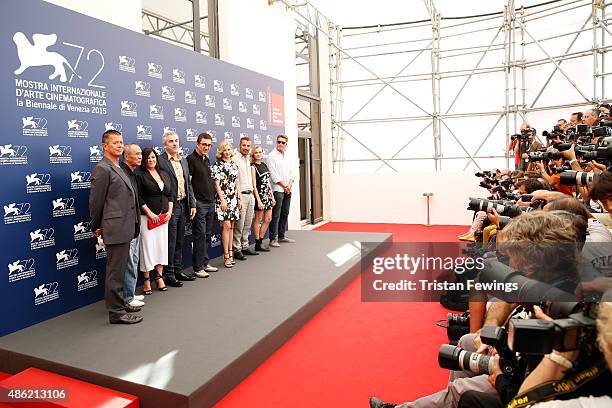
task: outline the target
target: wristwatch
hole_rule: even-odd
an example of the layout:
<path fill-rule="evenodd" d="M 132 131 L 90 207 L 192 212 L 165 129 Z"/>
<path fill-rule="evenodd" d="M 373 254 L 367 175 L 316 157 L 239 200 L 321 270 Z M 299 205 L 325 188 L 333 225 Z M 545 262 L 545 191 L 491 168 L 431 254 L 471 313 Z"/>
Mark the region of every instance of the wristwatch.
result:
<path fill-rule="evenodd" d="M 549 354 L 546 354 L 545 357 L 551 360 L 557 364 L 562 366 L 568 369 L 572 369 L 573 367 L 573 363 L 555 350 L 553 350 L 553 352 Z"/>

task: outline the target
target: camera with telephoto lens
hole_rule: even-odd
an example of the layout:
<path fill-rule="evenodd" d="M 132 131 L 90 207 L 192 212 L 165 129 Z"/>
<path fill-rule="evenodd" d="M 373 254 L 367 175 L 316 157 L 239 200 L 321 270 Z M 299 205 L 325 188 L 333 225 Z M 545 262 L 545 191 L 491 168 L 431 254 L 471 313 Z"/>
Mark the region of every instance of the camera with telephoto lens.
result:
<path fill-rule="evenodd" d="M 591 132 L 594 137 L 608 136 L 612 136 L 612 128 L 608 126 L 600 126 L 598 127 L 593 127 L 591 128 Z"/>
<path fill-rule="evenodd" d="M 582 146 L 576 149 L 576 156 L 581 158 L 586 161 L 595 160 L 608 160 L 612 159 L 612 146 L 603 147 L 599 147 L 596 145 L 590 145 L 588 146 Z"/>
<path fill-rule="evenodd" d="M 495 209 L 499 214 L 504 216 L 515 217 L 525 212 L 533 211 L 535 208 L 531 206 L 522 206 L 516 205 L 514 201 L 506 200 L 492 200 L 470 197 L 469 199 L 468 210 L 489 212 Z M 536 203 L 538 209 L 540 207 L 540 202 Z"/>
<path fill-rule="evenodd" d="M 481 171 L 481 172 L 474 173 L 476 177 L 491 177 L 491 171 Z"/>
<path fill-rule="evenodd" d="M 555 139 L 559 138 L 561 139 L 565 139 L 565 136 L 561 127 L 556 125 L 551 132 L 545 131 L 542 132 L 542 136 L 549 140 L 551 139 Z"/>
<path fill-rule="evenodd" d="M 569 166 L 563 166 L 559 167 L 553 167 L 551 168 L 551 172 L 554 174 L 560 174 L 567 171 L 571 171 L 571 167 Z"/>
<path fill-rule="evenodd" d="M 558 302 L 548 302 L 542 306 L 546 313 L 557 318 L 551 321 L 532 319 L 510 319 L 508 345 L 514 351 L 529 354 L 546 354 L 551 353 L 553 349 L 559 351 L 583 350 L 589 352 L 596 344 L 597 333 L 595 320 L 596 316 L 596 303 Z"/>
<path fill-rule="evenodd" d="M 560 152 L 568 150 L 572 147 L 573 144 L 571 143 L 555 143 L 557 144 L 553 144 L 553 147 Z"/>
<path fill-rule="evenodd" d="M 476 374 L 491 374 L 493 371 L 494 360 L 492 355 L 481 354 L 465 350 L 457 346 L 446 344 L 442 344 L 439 349 L 438 360 L 440 367 L 453 370 L 463 370 L 470 371 Z M 507 336 L 507 332 L 503 327 L 489 326 L 484 326 L 481 330 L 480 336 L 482 343 L 495 347 L 499 355 L 499 366 L 503 373 L 515 379 L 520 379 L 524 377 L 525 370 L 525 366 L 521 358 L 508 347 Z"/>
<path fill-rule="evenodd" d="M 538 152 L 529 153 L 529 161 L 531 162 L 540 161 L 555 160 L 560 159 L 563 157 L 560 151 L 554 150 L 550 151 Z"/>
<path fill-rule="evenodd" d="M 517 303 L 531 311 L 534 305 L 540 305 L 544 313 L 554 320 L 524 319 L 510 319 L 507 346 L 511 351 L 520 355 L 533 354 L 541 355 L 550 353 L 554 350 L 563 351 L 580 350 L 579 358 L 574 367 L 587 367 L 602 357 L 597 345 L 596 314 L 599 298 L 590 299 L 586 302 L 578 302 L 572 286 L 559 289 L 564 286 L 560 279 L 555 280 L 557 286 L 524 276 L 521 272 L 514 269 L 496 259 L 485 259 L 485 267 L 478 275 L 478 282 L 484 285 L 491 285 L 492 290 L 486 290 L 487 294 L 509 303 Z M 514 290 L 506 291 L 500 288 L 510 284 L 514 285 Z"/>
<path fill-rule="evenodd" d="M 528 129 L 523 129 L 520 134 L 515 134 L 510 136 L 511 141 L 518 140 L 524 142 L 528 141 L 531 133 L 535 133 L 537 131 L 533 128 L 526 128 Z"/>
<path fill-rule="evenodd" d="M 588 172 L 565 171 L 565 172 L 560 173 L 560 184 L 565 185 L 573 185 L 588 186 L 592 182 L 598 177 L 598 173 Z"/>

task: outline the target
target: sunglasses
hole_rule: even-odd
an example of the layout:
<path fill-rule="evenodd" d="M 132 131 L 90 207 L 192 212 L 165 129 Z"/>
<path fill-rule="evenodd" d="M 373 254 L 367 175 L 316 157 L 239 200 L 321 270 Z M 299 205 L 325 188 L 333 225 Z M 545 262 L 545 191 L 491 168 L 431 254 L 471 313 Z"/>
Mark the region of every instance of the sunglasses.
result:
<path fill-rule="evenodd" d="M 203 146 L 207 146 L 209 147 L 213 145 L 210 143 L 199 143 L 199 145 Z"/>
<path fill-rule="evenodd" d="M 287 145 L 285 144 L 288 142 L 284 141 L 279 141 L 281 140 L 277 141 L 277 144 Z"/>

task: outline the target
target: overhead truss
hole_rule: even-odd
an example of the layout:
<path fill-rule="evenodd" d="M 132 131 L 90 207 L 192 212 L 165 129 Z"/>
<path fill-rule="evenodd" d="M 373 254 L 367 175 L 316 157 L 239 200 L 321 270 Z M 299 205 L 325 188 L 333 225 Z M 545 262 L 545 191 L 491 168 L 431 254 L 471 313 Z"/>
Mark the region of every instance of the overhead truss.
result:
<path fill-rule="evenodd" d="M 436 172 L 443 170 L 444 160 L 465 159 L 464 171 L 472 164 L 480 169 L 479 158 L 505 158 L 506 166 L 510 165 L 510 154 L 506 151 L 503 156 L 482 155 L 481 149 L 499 126 L 504 126 L 507 147 L 510 135 L 517 131 L 530 112 L 553 110 L 574 107 L 583 107 L 608 101 L 604 79 L 612 72 L 606 72 L 606 53 L 612 48 L 605 42 L 612 33 L 606 13 L 606 0 L 561 0 L 528 7 L 517 7 L 514 0 L 507 0 L 501 13 L 455 21 L 442 25 L 445 16 L 440 15 L 435 0 L 421 0 L 429 15 L 428 21 L 347 30 L 334 24 L 308 1 L 298 3 L 287 0 L 278 0 L 296 13 L 296 20 L 328 38 L 330 78 L 332 153 L 334 171 L 343 171 L 344 164 L 353 161 L 380 162 L 379 170 L 385 168 L 398 171 L 393 162 L 405 160 L 434 160 Z M 466 87 L 479 75 L 500 71 L 504 76 L 504 109 L 456 114 L 453 109 Z M 414 121 L 419 124 L 395 153 L 387 157 L 376 151 L 376 140 L 357 136 L 356 124 Z M 394 91 L 406 103 L 417 109 L 419 113 L 413 116 L 370 118 L 358 118 L 359 114 L 385 89 Z M 448 118 L 492 116 L 497 118 L 476 149 L 468 150 L 447 120 Z M 574 29 L 553 37 L 539 38 L 533 34 L 529 23 L 535 21 L 546 25 L 546 17 L 561 14 L 569 15 L 590 6 L 590 13 L 578 31 Z M 371 44 L 344 49 L 342 45 L 345 38 L 385 31 L 405 30 L 425 26 L 431 27 L 431 36 L 381 44 Z M 537 106 L 538 101 L 555 75 L 568 83 L 576 90 L 578 99 L 572 103 L 547 106 Z M 590 57 L 592 61 L 593 90 L 589 92 L 583 90 L 563 67 L 564 61 Z M 423 80 L 431 81 L 432 111 L 421 106 L 396 85 Z M 345 117 L 343 110 L 343 94 L 348 87 L 379 85 L 350 116 Z M 400 53 L 411 54 L 405 65 L 392 77 L 377 74 L 373 57 Z M 549 64 L 551 72 L 531 102 L 526 99 L 525 77 L 527 68 Z M 447 78 L 465 78 L 446 110 L 442 110 L 440 103 L 441 80 Z M 482 34 L 482 38 L 491 38 L 486 43 L 451 49 L 441 48 L 446 39 L 475 33 Z M 440 60 L 464 55 L 475 55 L 473 69 L 440 70 Z M 406 156 L 406 149 L 412 142 L 431 136 L 433 156 L 423 157 Z M 344 145 L 349 138 L 370 153 L 371 158 L 345 158 Z M 431 72 L 410 73 L 411 64 L 423 53 L 430 53 Z M 442 132 L 459 146 L 464 155 L 447 157 L 442 154 Z M 350 61 L 363 69 L 364 78 L 343 80 L 343 61 Z M 553 55 L 547 47 L 546 41 L 560 38 L 567 39 L 568 45 L 563 55 Z M 480 67 L 487 53 L 503 50 L 503 63 L 498 66 Z M 574 46 L 579 36 L 592 34 L 592 46 L 588 49 L 575 50 Z M 376 53 L 377 46 L 406 44 L 411 49 Z M 536 47 L 543 53 L 543 58 L 526 61 L 526 46 Z M 463 31 L 451 34 L 448 29 L 462 27 Z M 485 28 L 474 25 L 489 21 L 491 25 Z"/>

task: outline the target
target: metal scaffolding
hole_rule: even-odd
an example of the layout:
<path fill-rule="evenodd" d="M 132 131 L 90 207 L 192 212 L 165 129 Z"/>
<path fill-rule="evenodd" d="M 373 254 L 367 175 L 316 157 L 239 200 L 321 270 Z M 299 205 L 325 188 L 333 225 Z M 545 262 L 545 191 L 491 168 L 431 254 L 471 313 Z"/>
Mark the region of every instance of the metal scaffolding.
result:
<path fill-rule="evenodd" d="M 422 0 L 430 18 L 421 21 L 362 27 L 340 27 L 333 23 L 308 1 L 294 4 L 286 0 L 279 0 L 295 12 L 297 20 L 316 29 L 328 39 L 330 76 L 332 155 L 334 171 L 343 171 L 345 162 L 379 162 L 376 172 L 384 168 L 399 172 L 395 163 L 413 160 L 433 160 L 435 171 L 441 171 L 445 160 L 465 160 L 464 171 L 472 164 L 479 169 L 481 159 L 505 158 L 506 166 L 510 166 L 510 155 L 506 150 L 510 136 L 518 131 L 522 122 L 527 120 L 530 113 L 586 106 L 607 102 L 605 80 L 612 72 L 606 72 L 606 53 L 612 47 L 606 44 L 606 37 L 612 34 L 606 14 L 606 0 L 555 0 L 518 8 L 514 0 L 507 0 L 502 11 L 479 16 L 447 17 L 440 15 L 435 0 Z M 480 76 L 496 73 L 504 77 L 503 109 L 459 113 L 453 109 L 466 88 Z M 394 154 L 378 152 L 376 141 L 358 132 L 359 125 L 388 123 L 391 122 L 416 122 L 413 134 L 402 135 L 404 140 Z M 476 149 L 471 149 L 458 137 L 450 119 L 484 117 L 495 117 L 493 126 L 482 137 Z M 384 91 L 392 91 L 418 114 L 410 115 L 358 118 L 366 107 L 376 104 L 376 97 Z M 536 28 L 547 23 L 552 15 L 579 16 L 583 12 L 586 19 L 580 28 L 570 27 L 561 34 L 538 38 Z M 537 104 L 546 89 L 552 88 L 553 77 L 569 83 L 576 92 L 573 102 L 541 105 Z M 585 61 L 592 56 L 593 89 L 578 84 L 562 65 L 568 61 Z M 528 68 L 550 65 L 551 72 L 539 88 L 533 101 L 527 101 L 526 79 Z M 431 107 L 421 106 L 401 85 L 418 82 L 431 82 Z M 346 92 L 355 87 L 375 88 L 349 116 L 344 113 Z M 394 55 L 406 55 L 406 64 L 394 75 L 379 75 L 374 67 L 384 66 L 384 59 Z M 434 154 L 415 157 L 406 154 L 408 145 L 431 134 Z M 499 127 L 504 122 L 505 145 L 499 147 L 500 154 L 481 154 L 482 148 Z M 441 107 L 440 92 L 444 85 L 443 79 L 462 78 L 461 85 L 445 108 Z M 443 48 L 444 43 L 453 38 L 462 38 L 471 34 L 483 39 L 493 35 L 489 41 L 462 47 Z M 472 68 L 442 69 L 441 62 L 472 54 L 474 62 Z M 412 62 L 425 53 L 430 53 L 431 72 L 409 73 Z M 349 140 L 360 146 L 370 157 L 352 157 L 344 151 Z M 503 51 L 503 62 L 499 65 L 483 64 L 488 54 Z M 444 156 L 442 146 L 442 141 L 455 143 L 462 153 Z M 347 61 L 361 69 L 361 76 L 344 79 Z M 579 50 L 574 49 L 577 39 L 592 32 L 592 44 Z M 569 43 L 563 52 L 552 52 L 548 43 L 560 39 Z M 398 40 L 382 42 L 370 41 L 371 37 L 378 37 L 383 33 L 393 33 Z M 527 50 L 539 50 L 541 57 L 528 59 Z M 343 42 L 358 39 L 362 40 L 359 45 L 343 47 Z M 431 36 L 422 35 L 422 29 L 431 27 Z M 420 30 L 420 35 L 413 35 L 414 29 Z"/>

